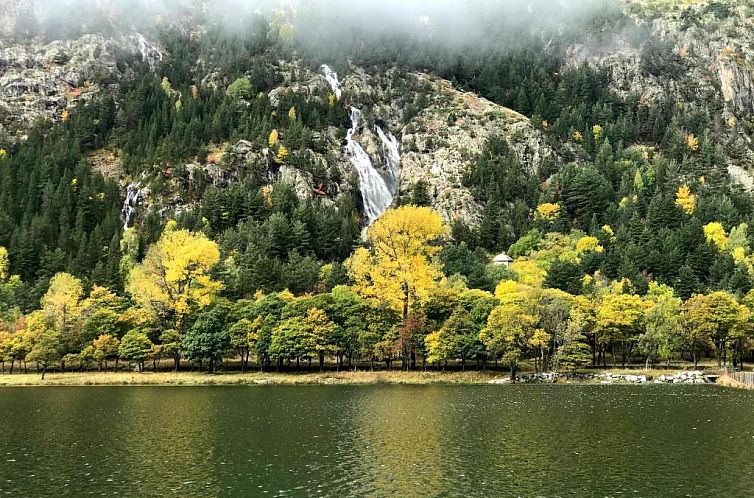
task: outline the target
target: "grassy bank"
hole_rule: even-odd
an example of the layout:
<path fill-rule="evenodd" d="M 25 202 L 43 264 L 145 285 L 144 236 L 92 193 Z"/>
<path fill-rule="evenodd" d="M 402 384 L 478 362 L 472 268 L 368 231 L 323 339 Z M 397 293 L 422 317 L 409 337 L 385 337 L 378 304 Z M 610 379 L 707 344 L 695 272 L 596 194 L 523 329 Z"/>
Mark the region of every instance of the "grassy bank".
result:
<path fill-rule="evenodd" d="M 251 372 L 247 373 L 231 372 L 214 374 L 187 371 L 183 372 L 76 372 L 48 373 L 43 381 L 37 373 L 0 375 L 0 387 L 27 386 L 84 386 L 129 385 L 195 386 L 202 385 L 344 385 L 393 384 L 418 385 L 441 384 L 485 384 L 494 379 L 508 379 L 508 373 L 497 371 L 431 372 L 415 371 L 410 372 L 400 371 L 353 371 L 313 373 L 271 373 Z M 615 369 L 598 373 L 646 375 L 656 377 L 663 374 L 672 375 L 677 370 L 656 370 L 644 371 Z M 590 379 L 581 381 L 569 379 L 568 383 L 598 383 L 598 380 Z"/>
<path fill-rule="evenodd" d="M 414 385 L 437 384 L 485 384 L 491 379 L 501 377 L 501 372 L 462 372 L 444 373 L 440 372 L 366 371 L 353 372 L 302 373 L 222 373 L 210 375 L 198 372 L 80 372 L 48 373 L 43 381 L 40 375 L 32 373 L 26 374 L 0 375 L 0 386 L 83 386 L 106 385 L 264 385 L 361 384 L 410 384 Z"/>

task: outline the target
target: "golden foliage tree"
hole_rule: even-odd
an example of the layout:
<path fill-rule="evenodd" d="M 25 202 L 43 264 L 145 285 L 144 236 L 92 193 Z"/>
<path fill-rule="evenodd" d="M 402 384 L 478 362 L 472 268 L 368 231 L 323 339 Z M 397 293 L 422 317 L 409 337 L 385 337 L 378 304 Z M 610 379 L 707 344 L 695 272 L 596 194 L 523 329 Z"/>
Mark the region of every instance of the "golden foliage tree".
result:
<path fill-rule="evenodd" d="M 688 133 L 685 137 L 687 147 L 690 151 L 695 152 L 699 150 L 699 140 L 694 134 L 690 133 Z"/>
<path fill-rule="evenodd" d="M 675 204 L 681 208 L 685 213 L 689 215 L 693 214 L 695 208 L 696 202 L 696 195 L 691 192 L 690 188 L 686 185 L 681 185 L 678 189 L 676 193 L 676 197 Z"/>
<path fill-rule="evenodd" d="M 536 212 L 537 218 L 545 221 L 552 222 L 558 218 L 560 214 L 560 205 L 552 203 L 544 203 L 537 206 Z"/>
<path fill-rule="evenodd" d="M 718 222 L 711 222 L 703 227 L 704 234 L 707 241 L 712 243 L 721 251 L 725 251 L 728 246 L 728 236 L 722 224 Z"/>
<path fill-rule="evenodd" d="M 696 351 L 705 341 L 714 348 L 719 368 L 727 362 L 727 354 L 730 344 L 739 337 L 750 336 L 750 320 L 751 312 L 746 306 L 738 303 L 734 296 L 724 291 L 719 291 L 706 295 L 694 295 L 683 304 L 684 318 L 684 333 L 687 337 L 686 341 L 694 356 L 695 366 L 697 360 Z"/>
<path fill-rule="evenodd" d="M 51 279 L 49 289 L 41 300 L 41 306 L 45 316 L 52 324 L 55 330 L 61 334 L 67 342 L 75 342 L 80 323 L 83 288 L 81 281 L 68 273 L 58 273 Z"/>
<path fill-rule="evenodd" d="M 499 299 L 499 305 L 493 309 L 488 318 L 486 327 L 480 332 L 480 338 L 492 355 L 500 358 L 511 367 L 511 379 L 515 380 L 519 362 L 525 358 L 529 352 L 537 350 L 550 341 L 550 335 L 540 327 L 539 298 L 538 290 L 523 285 L 507 284 L 496 289 L 496 295 Z"/>
<path fill-rule="evenodd" d="M 289 153 L 287 148 L 282 144 L 279 144 L 278 149 L 278 151 L 274 159 L 276 164 L 282 164 L 285 160 Z"/>
<path fill-rule="evenodd" d="M 620 345 L 622 350 L 622 364 L 624 368 L 639 335 L 643 330 L 645 312 L 651 307 L 651 303 L 634 294 L 616 294 L 604 295 L 596 314 L 596 331 L 598 340 L 601 344 L 616 343 Z"/>
<path fill-rule="evenodd" d="M 175 330 L 182 331 L 186 316 L 197 309 L 207 306 L 215 295 L 221 290 L 222 284 L 212 279 L 210 272 L 220 258 L 218 245 L 203 234 L 190 232 L 186 230 L 175 230 L 169 225 L 158 241 L 149 249 L 143 261 L 132 269 L 127 280 L 126 289 L 141 307 L 168 321 Z"/>
<path fill-rule="evenodd" d="M 421 302 L 442 277 L 442 272 L 434 256 L 442 249 L 436 242 L 445 236 L 447 231 L 439 214 L 427 207 L 418 207 L 409 205 L 389 210 L 368 229 L 367 236 L 370 248 L 358 248 L 346 262 L 349 274 L 354 282 L 354 290 L 363 297 L 387 304 L 406 318 L 416 302 Z"/>
<path fill-rule="evenodd" d="M 584 236 L 578 240 L 576 245 L 576 249 L 579 253 L 592 252 L 602 253 L 604 251 L 604 247 L 600 244 L 597 237 L 589 236 Z"/>
<path fill-rule="evenodd" d="M 279 143 L 279 134 L 277 130 L 278 129 L 273 129 L 270 134 L 268 138 L 268 143 L 271 148 Z"/>
<path fill-rule="evenodd" d="M 4 280 L 8 278 L 10 265 L 7 248 L 0 246 L 0 280 Z"/>

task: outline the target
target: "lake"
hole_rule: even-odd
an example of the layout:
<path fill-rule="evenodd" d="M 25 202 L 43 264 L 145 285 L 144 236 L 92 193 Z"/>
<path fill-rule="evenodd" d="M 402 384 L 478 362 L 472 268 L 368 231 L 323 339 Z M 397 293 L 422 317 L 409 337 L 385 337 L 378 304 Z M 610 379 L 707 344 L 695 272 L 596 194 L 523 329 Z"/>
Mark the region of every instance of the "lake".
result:
<path fill-rule="evenodd" d="M 516 386 L 378 386 L 160 387 L 65 387 L 0 389 L 0 494 L 23 497 L 108 495 L 131 496 L 571 496 L 588 497 L 751 496 L 754 491 L 754 392 L 703 386 L 522 385 Z"/>

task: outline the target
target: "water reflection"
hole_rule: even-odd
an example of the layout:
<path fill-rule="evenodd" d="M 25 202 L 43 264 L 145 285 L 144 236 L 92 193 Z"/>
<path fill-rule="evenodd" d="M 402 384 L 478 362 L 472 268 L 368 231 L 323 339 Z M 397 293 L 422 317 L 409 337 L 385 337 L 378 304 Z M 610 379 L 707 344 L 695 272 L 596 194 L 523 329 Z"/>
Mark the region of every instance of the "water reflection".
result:
<path fill-rule="evenodd" d="M 623 496 L 747 496 L 754 481 L 754 421 L 751 417 L 754 393 L 695 386 L 455 386 L 310 386 L 306 387 L 92 388 L 47 388 L 0 390 L 0 493 L 21 496 L 80 496 L 90 494 L 165 496 Z"/>

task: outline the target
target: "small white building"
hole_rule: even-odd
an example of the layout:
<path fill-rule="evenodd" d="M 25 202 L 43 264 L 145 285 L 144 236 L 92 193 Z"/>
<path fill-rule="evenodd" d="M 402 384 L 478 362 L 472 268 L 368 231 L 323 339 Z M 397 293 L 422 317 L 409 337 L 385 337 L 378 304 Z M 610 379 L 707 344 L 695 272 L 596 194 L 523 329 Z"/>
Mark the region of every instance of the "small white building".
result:
<path fill-rule="evenodd" d="M 505 253 L 501 253 L 496 256 L 492 259 L 492 264 L 498 266 L 505 266 L 507 269 L 513 261 L 513 259 Z"/>

